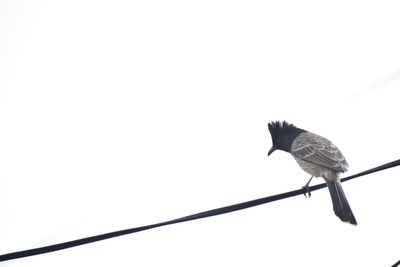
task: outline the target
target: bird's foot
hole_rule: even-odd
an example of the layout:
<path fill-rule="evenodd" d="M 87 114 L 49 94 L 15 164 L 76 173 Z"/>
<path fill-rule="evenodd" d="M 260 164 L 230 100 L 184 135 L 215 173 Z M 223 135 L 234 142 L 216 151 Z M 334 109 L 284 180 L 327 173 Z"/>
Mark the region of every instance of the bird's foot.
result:
<path fill-rule="evenodd" d="M 303 193 L 306 198 L 310 198 L 311 196 L 311 192 L 310 192 L 308 184 L 306 184 L 306 185 L 302 187 Z"/>
<path fill-rule="evenodd" d="M 309 185 L 313 177 L 312 175 L 311 177 L 307 183 L 302 187 L 303 193 L 306 198 L 310 198 L 311 197 L 311 193 L 309 187 Z"/>

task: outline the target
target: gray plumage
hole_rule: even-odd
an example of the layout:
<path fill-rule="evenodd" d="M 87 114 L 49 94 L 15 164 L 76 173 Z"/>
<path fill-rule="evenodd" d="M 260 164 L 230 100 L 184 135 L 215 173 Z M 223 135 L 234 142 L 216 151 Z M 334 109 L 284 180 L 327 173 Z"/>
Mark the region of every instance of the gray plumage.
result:
<path fill-rule="evenodd" d="M 323 137 L 313 133 L 309 132 L 303 132 L 298 135 L 293 141 L 290 152 L 295 158 L 295 159 L 307 162 L 318 166 L 318 169 L 323 170 L 325 167 L 331 171 L 343 173 L 343 172 L 347 171 L 348 164 L 343 155 L 335 145 L 327 139 Z M 310 173 L 309 171 L 305 171 L 316 177 L 321 177 L 322 175 L 315 173 Z"/>
<path fill-rule="evenodd" d="M 357 223 L 343 190 L 340 182 L 339 173 L 347 172 L 348 164 L 343 155 L 335 145 L 327 139 L 323 137 L 296 127 L 285 122 L 273 122 L 269 124 L 269 129 L 274 144 L 268 154 L 269 156 L 274 150 L 279 149 L 291 153 L 301 168 L 312 176 L 319 177 L 323 177 L 327 184 L 332 200 L 334 212 L 342 221 L 356 225 Z"/>

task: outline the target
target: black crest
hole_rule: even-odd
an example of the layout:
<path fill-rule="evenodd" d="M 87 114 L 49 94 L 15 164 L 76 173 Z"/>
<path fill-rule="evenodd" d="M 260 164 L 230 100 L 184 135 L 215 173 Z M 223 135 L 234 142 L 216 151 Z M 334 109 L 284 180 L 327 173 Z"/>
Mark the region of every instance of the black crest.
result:
<path fill-rule="evenodd" d="M 282 150 L 290 153 L 290 149 L 293 141 L 300 133 L 305 132 L 305 130 L 298 128 L 292 124 L 289 123 L 285 121 L 277 121 L 275 122 L 271 122 L 268 124 L 269 132 L 270 132 L 273 144 L 273 148 Z"/>

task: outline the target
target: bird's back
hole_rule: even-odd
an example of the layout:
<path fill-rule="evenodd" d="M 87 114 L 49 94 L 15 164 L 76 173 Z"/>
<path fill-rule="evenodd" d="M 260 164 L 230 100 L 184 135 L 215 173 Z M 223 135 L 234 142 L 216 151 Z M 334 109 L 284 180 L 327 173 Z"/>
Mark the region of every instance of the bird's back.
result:
<path fill-rule="evenodd" d="M 341 152 L 332 142 L 325 138 L 316 134 L 309 132 L 302 133 L 293 141 L 291 151 L 292 154 L 300 164 L 299 160 L 302 161 L 324 167 L 336 172 L 343 172 L 347 171 L 348 165 L 346 160 L 344 156 Z"/>

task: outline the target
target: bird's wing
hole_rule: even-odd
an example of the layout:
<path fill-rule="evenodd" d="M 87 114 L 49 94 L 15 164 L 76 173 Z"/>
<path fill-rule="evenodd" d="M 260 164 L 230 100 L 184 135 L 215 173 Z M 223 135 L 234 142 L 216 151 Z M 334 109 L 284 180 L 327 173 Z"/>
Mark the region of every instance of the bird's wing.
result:
<path fill-rule="evenodd" d="M 299 135 L 294 141 L 291 149 L 292 155 L 305 161 L 319 165 L 321 165 L 331 169 L 337 172 L 343 172 L 347 171 L 348 165 L 343 155 L 335 145 L 331 142 L 325 138 L 315 134 L 308 132 L 306 132 Z"/>

